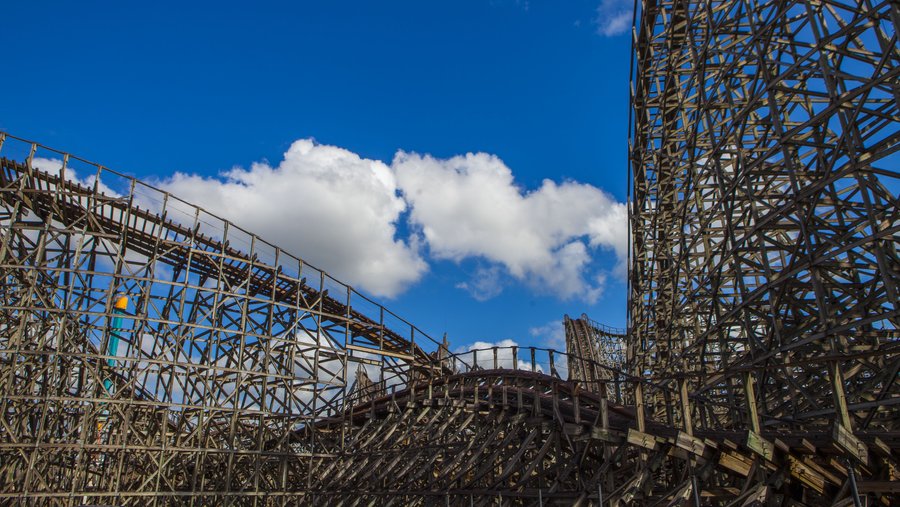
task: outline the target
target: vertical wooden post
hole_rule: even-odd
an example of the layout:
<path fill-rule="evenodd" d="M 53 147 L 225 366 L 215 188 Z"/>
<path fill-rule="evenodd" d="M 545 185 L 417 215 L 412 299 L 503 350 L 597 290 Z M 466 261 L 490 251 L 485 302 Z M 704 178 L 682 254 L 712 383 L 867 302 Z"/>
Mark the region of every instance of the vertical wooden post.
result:
<path fill-rule="evenodd" d="M 829 374 L 832 385 L 835 408 L 837 419 L 842 426 L 852 433 L 852 423 L 849 414 L 844 388 L 843 376 L 837 361 L 831 361 L 828 366 Z"/>
<path fill-rule="evenodd" d="M 755 380 L 753 375 L 751 372 L 747 372 L 745 376 L 745 385 L 744 385 L 750 420 L 751 428 L 753 432 L 759 434 L 761 427 L 756 403 L 755 386 Z"/>
<path fill-rule="evenodd" d="M 641 432 L 645 432 L 645 418 L 642 389 L 642 383 L 638 380 L 635 390 L 635 397 L 637 426 L 637 430 Z"/>
<path fill-rule="evenodd" d="M 693 436 L 693 429 L 691 413 L 691 407 L 689 397 L 687 382 L 687 378 L 682 378 L 679 382 L 679 392 L 682 411 L 683 425 L 685 432 L 689 435 Z"/>

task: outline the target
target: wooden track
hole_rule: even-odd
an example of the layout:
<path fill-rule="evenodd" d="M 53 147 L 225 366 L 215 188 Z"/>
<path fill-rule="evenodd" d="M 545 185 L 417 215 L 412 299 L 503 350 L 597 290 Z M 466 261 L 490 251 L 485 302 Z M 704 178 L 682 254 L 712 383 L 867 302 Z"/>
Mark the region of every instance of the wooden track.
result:
<path fill-rule="evenodd" d="M 896 2 L 842 1 L 775 2 L 654 0 L 640 3 L 634 37 L 630 138 L 631 184 L 628 331 L 608 329 L 583 316 L 565 320 L 567 352 L 523 346 L 457 353 L 351 288 L 238 226 L 144 183 L 70 155 L 0 132 L 0 505 L 656 505 L 900 505 L 900 273 L 898 200 L 900 139 L 899 7 Z M 125 312 L 112 306 L 122 296 L 129 302 Z"/>

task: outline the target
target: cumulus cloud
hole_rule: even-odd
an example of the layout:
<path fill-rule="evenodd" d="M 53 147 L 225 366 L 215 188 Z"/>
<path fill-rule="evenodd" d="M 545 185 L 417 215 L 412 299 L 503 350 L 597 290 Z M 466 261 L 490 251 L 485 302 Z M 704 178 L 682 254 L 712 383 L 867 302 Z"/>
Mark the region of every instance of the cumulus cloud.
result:
<path fill-rule="evenodd" d="M 397 237 L 397 224 L 407 205 L 397 193 L 396 181 L 390 168 L 381 161 L 366 159 L 339 147 L 317 144 L 310 139 L 295 141 L 285 154 L 282 162 L 274 167 L 264 162 L 252 164 L 249 169 L 235 168 L 216 177 L 205 177 L 179 173 L 158 183 L 161 187 L 190 202 L 195 203 L 273 242 L 347 282 L 361 286 L 378 296 L 395 296 L 420 279 L 428 266 L 413 246 Z"/>
<path fill-rule="evenodd" d="M 213 177 L 179 173 L 156 181 L 156 186 L 233 222 L 339 278 L 379 296 L 395 296 L 417 282 L 429 268 L 425 257 L 458 262 L 474 258 L 479 266 L 470 278 L 455 284 L 480 302 L 498 296 L 513 278 L 540 292 L 593 303 L 600 297 L 608 272 L 623 273 L 627 249 L 626 206 L 594 186 L 571 181 L 557 182 L 545 179 L 537 190 L 526 191 L 517 186 L 511 170 L 498 157 L 481 152 L 444 159 L 399 151 L 391 164 L 365 158 L 340 147 L 317 144 L 309 138 L 293 142 L 280 163 L 257 162 L 246 168 L 237 167 Z M 97 188 L 111 196 L 117 193 L 87 172 L 80 174 L 70 167 L 66 177 Z M 615 268 L 597 265 L 593 257 L 599 249 L 614 251 L 619 261 Z M 34 158 L 35 167 L 56 172 L 61 166 L 61 160 Z M 413 232 L 401 236 L 398 226 Z"/>
<path fill-rule="evenodd" d="M 411 207 L 410 222 L 421 230 L 433 257 L 458 262 L 471 257 L 482 258 L 501 265 L 514 277 L 536 289 L 554 294 L 564 299 L 576 297 L 592 303 L 600 296 L 605 278 L 603 274 L 590 275 L 591 249 L 603 248 L 615 251 L 622 265 L 627 251 L 626 207 L 594 186 L 568 181 L 559 184 L 545 179 L 539 189 L 525 193 L 515 184 L 512 172 L 498 157 L 482 153 L 439 159 L 426 155 L 398 152 L 392 165 L 399 186 Z"/>
<path fill-rule="evenodd" d="M 625 0 L 602 0 L 596 11 L 595 23 L 597 26 L 597 33 L 608 37 L 620 35 L 628 32 L 632 25 L 633 13 L 633 5 L 631 1 Z"/>

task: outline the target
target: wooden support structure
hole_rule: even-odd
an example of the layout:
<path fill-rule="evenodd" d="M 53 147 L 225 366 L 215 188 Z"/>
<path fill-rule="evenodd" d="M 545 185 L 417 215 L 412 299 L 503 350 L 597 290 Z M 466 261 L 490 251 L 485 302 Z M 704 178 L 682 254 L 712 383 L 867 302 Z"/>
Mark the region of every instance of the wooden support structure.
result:
<path fill-rule="evenodd" d="M 900 150 L 900 57 L 896 1 L 850 1 L 646 0 L 636 14 L 629 150 L 631 178 L 628 330 L 609 329 L 587 318 L 565 319 L 567 352 L 535 347 L 499 347 L 459 353 L 337 280 L 240 227 L 135 179 L 64 153 L 0 132 L 0 505 L 95 505 L 597 505 L 697 505 L 891 505 L 900 503 L 900 382 L 900 274 L 897 154 Z"/>

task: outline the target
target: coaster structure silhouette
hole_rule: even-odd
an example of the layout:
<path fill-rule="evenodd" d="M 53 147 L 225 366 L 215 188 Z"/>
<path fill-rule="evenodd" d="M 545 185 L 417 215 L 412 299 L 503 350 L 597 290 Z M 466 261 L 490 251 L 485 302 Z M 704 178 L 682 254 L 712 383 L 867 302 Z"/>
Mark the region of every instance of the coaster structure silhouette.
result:
<path fill-rule="evenodd" d="M 125 174 L 9 134 L 0 133 L 0 505 L 723 505 L 892 505 L 900 503 L 900 404 L 898 215 L 900 7 L 890 1 L 756 2 L 643 1 L 636 9 L 631 83 L 628 329 L 612 329 L 583 316 L 563 319 L 567 351 L 535 347 L 499 347 L 458 352 L 338 280 L 239 226 Z"/>

